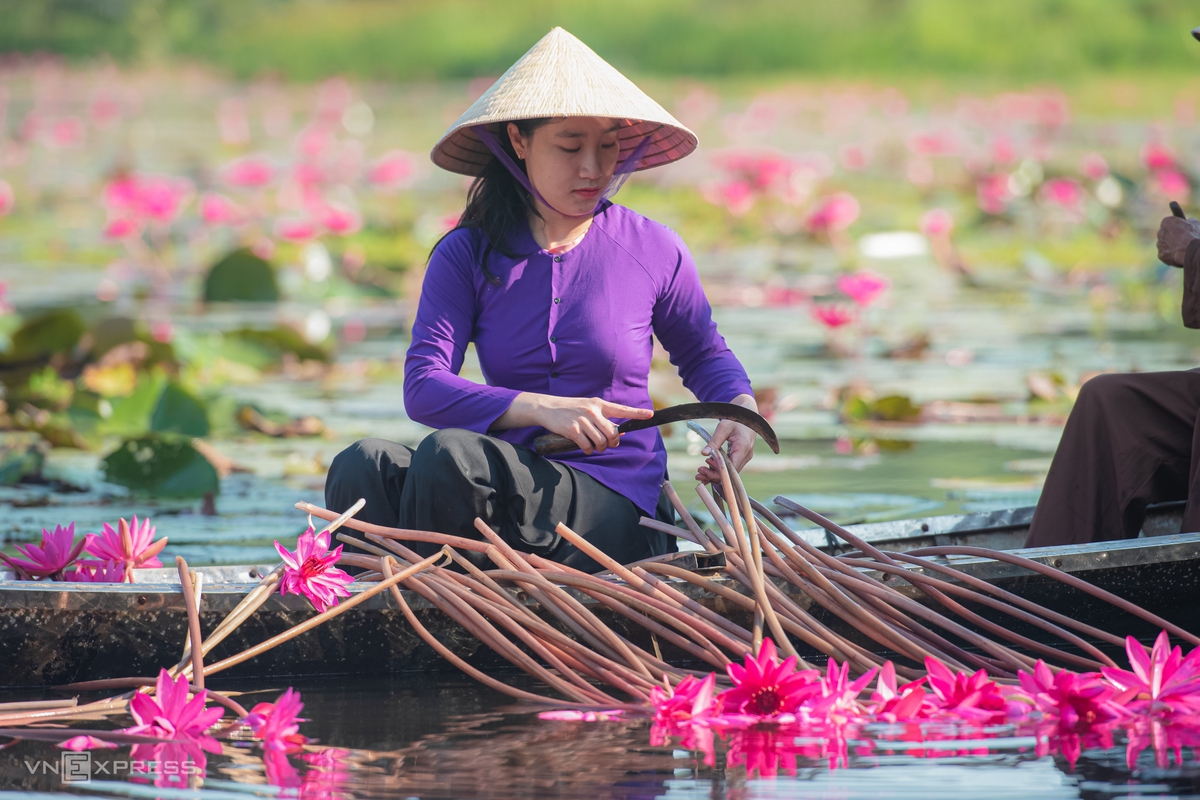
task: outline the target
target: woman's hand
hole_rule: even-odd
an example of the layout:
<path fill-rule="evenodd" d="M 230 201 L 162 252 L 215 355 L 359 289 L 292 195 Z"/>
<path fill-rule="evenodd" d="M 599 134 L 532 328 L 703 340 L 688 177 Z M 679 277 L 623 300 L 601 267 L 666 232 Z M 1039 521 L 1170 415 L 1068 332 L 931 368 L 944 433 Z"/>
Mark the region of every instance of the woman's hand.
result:
<path fill-rule="evenodd" d="M 705 484 L 719 483 L 721 479 L 715 451 L 728 441 L 729 447 L 729 456 L 735 469 L 740 472 L 753 456 L 753 449 L 756 436 L 755 432 L 746 426 L 727 420 L 722 420 L 717 426 L 708 444 L 701 452 L 708 457 L 705 465 L 701 466 L 694 479 Z M 758 408 L 753 395 L 744 394 L 734 398 L 731 402 L 757 412 Z"/>
<path fill-rule="evenodd" d="M 525 392 L 518 395 L 505 413 L 493 425 L 493 430 L 503 430 L 521 427 L 539 426 L 574 441 L 586 455 L 598 453 L 619 445 L 620 435 L 610 417 L 622 419 L 647 419 L 653 416 L 653 410 L 637 408 L 609 402 L 598 398 L 571 398 Z"/>

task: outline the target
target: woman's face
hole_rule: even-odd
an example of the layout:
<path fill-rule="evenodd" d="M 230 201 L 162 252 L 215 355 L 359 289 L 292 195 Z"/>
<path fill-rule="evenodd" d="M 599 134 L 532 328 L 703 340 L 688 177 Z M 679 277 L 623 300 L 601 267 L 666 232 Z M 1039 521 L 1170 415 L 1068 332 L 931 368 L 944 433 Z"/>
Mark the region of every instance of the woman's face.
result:
<path fill-rule="evenodd" d="M 532 184 L 553 209 L 567 216 L 585 216 L 591 214 L 613 175 L 618 160 L 619 146 L 616 132 L 623 125 L 619 120 L 597 117 L 573 117 L 554 120 L 535 129 L 529 137 L 522 136 L 516 125 L 510 122 L 507 128 L 515 153 L 526 162 L 526 169 Z"/>

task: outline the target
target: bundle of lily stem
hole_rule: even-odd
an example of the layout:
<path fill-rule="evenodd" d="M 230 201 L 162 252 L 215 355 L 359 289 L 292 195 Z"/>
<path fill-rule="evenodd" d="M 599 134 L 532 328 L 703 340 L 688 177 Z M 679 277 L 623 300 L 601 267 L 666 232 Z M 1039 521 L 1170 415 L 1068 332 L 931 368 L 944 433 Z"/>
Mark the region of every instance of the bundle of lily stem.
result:
<path fill-rule="evenodd" d="M 1196 645 L 1200 639 L 1118 596 L 1047 565 L 1010 553 L 971 547 L 934 547 L 900 553 L 880 550 L 817 513 L 779 496 L 775 502 L 845 541 L 854 550 L 836 557 L 813 546 L 761 503 L 750 498 L 726 454 L 718 452 L 719 485 L 695 487 L 717 528 L 702 528 L 668 482 L 665 486 L 685 529 L 644 518 L 641 524 L 661 528 L 725 559 L 723 575 L 707 576 L 653 559 L 629 565 L 619 564 L 564 524 L 557 527 L 558 534 L 608 571 L 592 575 L 514 548 L 479 518 L 475 524 L 481 539 L 383 527 L 354 520 L 363 502 L 340 514 L 300 502 L 296 507 L 330 522 L 323 530 L 333 533 L 344 526 L 361 532 L 366 540 L 337 534 L 337 539 L 367 552 L 342 555 L 341 562 L 366 569 L 350 598 L 261 643 L 219 661 L 204 663 L 207 655 L 256 612 L 278 587 L 284 565 L 270 572 L 206 638 L 201 636 L 199 613 L 200 576 L 176 558 L 189 621 L 185 654 L 168 673 L 187 676 L 194 690 L 204 689 L 204 680 L 313 629 L 382 592 L 389 592 L 413 630 L 449 663 L 493 689 L 524 701 L 610 708 L 644 707 L 653 688 L 708 673 L 665 661 L 660 643 L 668 642 L 694 666 L 708 665 L 722 680 L 725 666 L 749 653 L 757 655 L 765 634 L 807 669 L 796 645 L 850 665 L 851 672 L 863 674 L 893 658 L 903 676 L 916 679 L 929 656 L 956 670 L 985 670 L 997 680 L 1014 680 L 1018 670 L 1031 671 L 1039 657 L 1052 667 L 1094 670 L 1116 664 L 1096 643 L 1120 649 L 1123 638 L 1035 603 L 949 566 L 944 556 L 982 556 L 1012 563 L 1072 586 Z M 0 729 L 125 714 L 134 691 L 153 692 L 154 677 L 93 681 L 63 687 L 75 690 L 128 690 L 85 705 L 68 700 L 36 704 L 0 704 Z M 404 589 L 418 595 L 504 659 L 559 695 L 537 695 L 474 666 L 431 633 L 414 611 Z M 991 609 L 1052 635 L 1060 648 L 1028 637 L 972 610 L 969 605 Z M 614 629 L 596 614 L 601 607 L 645 630 L 652 652 Z M 691 597 L 690 593 L 715 599 L 741 612 L 747 627 Z M 247 712 L 231 696 L 209 690 L 207 695 L 243 719 Z M 423 559 L 404 543 L 417 541 L 441 545 L 441 551 Z M 858 633 L 854 640 L 821 621 L 830 614 Z M 925 603 L 899 588 L 903 582 L 921 591 Z M 814 603 L 829 614 L 814 614 Z"/>

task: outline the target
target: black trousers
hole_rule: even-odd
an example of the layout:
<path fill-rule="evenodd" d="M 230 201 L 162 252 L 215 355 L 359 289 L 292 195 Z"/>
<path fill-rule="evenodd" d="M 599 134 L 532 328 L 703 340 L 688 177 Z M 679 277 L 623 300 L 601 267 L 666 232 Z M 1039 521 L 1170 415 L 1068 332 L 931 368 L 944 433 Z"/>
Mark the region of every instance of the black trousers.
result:
<path fill-rule="evenodd" d="M 1081 543 L 1137 537 L 1147 504 L 1187 499 L 1182 531 L 1200 531 L 1200 489 L 1197 485 L 1197 467 L 1200 460 L 1200 370 L 1100 375 L 1084 384 L 1066 425 L 1035 512 L 1026 545 L 1030 547 Z"/>
<path fill-rule="evenodd" d="M 329 469 L 325 490 L 326 507 L 339 513 L 365 497 L 366 505 L 356 518 L 368 523 L 482 539 L 473 522 L 478 516 L 517 550 L 536 554 L 583 571 L 600 572 L 601 566 L 554 532 L 560 521 L 617 561 L 626 563 L 677 550 L 676 537 L 638 525 L 641 513 L 631 501 L 578 470 L 499 439 L 459 429 L 443 429 L 427 436 L 416 449 L 381 439 L 362 439 L 336 456 Z M 655 518 L 674 524 L 674 510 L 666 496 L 661 494 Z M 438 545 L 406 541 L 409 548 L 426 556 L 440 549 Z M 464 553 L 479 564 L 488 564 L 482 554 Z"/>

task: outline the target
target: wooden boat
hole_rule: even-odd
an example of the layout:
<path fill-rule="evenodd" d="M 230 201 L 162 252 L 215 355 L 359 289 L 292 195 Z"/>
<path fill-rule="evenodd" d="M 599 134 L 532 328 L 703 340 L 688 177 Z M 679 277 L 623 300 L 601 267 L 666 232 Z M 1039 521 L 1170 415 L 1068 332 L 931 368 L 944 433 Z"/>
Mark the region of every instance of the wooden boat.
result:
<path fill-rule="evenodd" d="M 180 660 L 187 622 L 183 598 L 175 570 L 138 570 L 136 584 L 106 584 L 0 581 L 0 686 L 45 686 L 112 677 L 151 676 Z M 1151 507 L 1141 537 L 1124 541 L 1021 550 L 1033 508 L 1022 508 L 983 514 L 954 515 L 849 526 L 856 534 L 880 548 L 900 551 L 932 546 L 963 545 L 1009 550 L 1070 573 L 1127 599 L 1185 629 L 1200 630 L 1200 533 L 1178 533 L 1183 503 Z M 228 678 L 307 676 L 343 676 L 450 667 L 414 633 L 388 593 L 382 593 L 322 626 L 228 672 Z M 954 556 L 942 560 L 962 571 L 1100 628 L 1144 638 L 1157 632 L 1151 626 L 1095 598 L 1019 566 L 988 558 Z M 265 640 L 314 614 L 304 597 L 275 595 L 209 656 L 220 659 Z M 211 631 L 272 566 L 198 567 L 205 574 L 201 619 L 203 631 Z M 428 628 L 442 641 L 472 663 L 488 668 L 505 663 L 421 598 L 410 593 L 405 597 Z M 745 625 L 745 613 L 686 583 L 679 589 Z M 644 630 L 600 608 L 596 614 L 630 639 L 651 646 Z M 675 557 L 678 565 L 704 573 L 719 566 L 703 553 L 682 553 Z M 830 626 L 863 640 L 790 586 L 789 593 Z M 847 548 L 819 529 L 801 531 L 813 544 L 839 553 Z M 889 584 L 921 600 L 921 592 L 900 579 Z M 1033 638 L 1046 638 L 1038 629 L 1020 630 Z M 993 617 L 1014 628 L 1010 617 Z M 669 660 L 682 657 L 663 648 Z"/>

